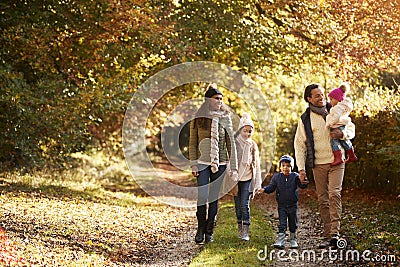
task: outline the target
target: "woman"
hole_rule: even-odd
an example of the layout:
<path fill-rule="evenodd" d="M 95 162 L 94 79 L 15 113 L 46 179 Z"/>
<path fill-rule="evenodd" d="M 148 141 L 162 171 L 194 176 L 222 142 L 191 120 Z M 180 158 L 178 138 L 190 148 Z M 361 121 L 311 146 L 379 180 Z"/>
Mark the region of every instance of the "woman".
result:
<path fill-rule="evenodd" d="M 195 238 L 195 242 L 199 244 L 204 242 L 212 242 L 213 231 L 215 226 L 218 209 L 218 196 L 228 162 L 230 161 L 230 168 L 237 176 L 236 150 L 233 138 L 232 121 L 227 106 L 222 102 L 223 96 L 215 84 L 210 84 L 205 94 L 205 100 L 197 112 L 190 125 L 189 158 L 191 162 L 192 174 L 197 178 L 198 194 L 196 215 L 198 223 L 198 227 Z"/>

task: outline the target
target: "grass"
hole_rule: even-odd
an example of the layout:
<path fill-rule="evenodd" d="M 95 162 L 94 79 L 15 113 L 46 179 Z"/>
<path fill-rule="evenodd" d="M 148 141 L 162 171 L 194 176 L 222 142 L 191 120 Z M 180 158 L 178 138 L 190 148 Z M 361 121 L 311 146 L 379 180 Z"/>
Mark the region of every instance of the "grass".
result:
<path fill-rule="evenodd" d="M 227 202 L 223 202 L 219 210 L 217 225 L 214 235 L 214 243 L 205 244 L 203 249 L 198 256 L 193 259 L 190 266 L 263 266 L 265 262 L 258 259 L 257 255 L 260 250 L 264 250 L 265 246 L 270 246 L 273 242 L 274 235 L 271 222 L 267 218 L 262 210 L 255 205 L 251 205 L 251 215 L 250 238 L 248 242 L 240 240 L 237 236 L 237 226 L 234 208 L 234 204 Z"/>

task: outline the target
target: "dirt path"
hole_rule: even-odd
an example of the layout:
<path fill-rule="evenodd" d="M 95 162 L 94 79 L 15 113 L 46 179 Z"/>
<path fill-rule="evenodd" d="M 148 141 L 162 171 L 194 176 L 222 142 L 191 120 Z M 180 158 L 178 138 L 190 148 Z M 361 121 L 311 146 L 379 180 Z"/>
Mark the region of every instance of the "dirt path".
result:
<path fill-rule="evenodd" d="M 168 242 L 155 246 L 151 250 L 152 254 L 147 256 L 146 260 L 134 266 L 149 267 L 165 267 L 188 266 L 192 260 L 201 250 L 202 246 L 196 245 L 194 240 L 197 224 L 195 215 L 196 211 L 195 207 L 181 208 L 182 215 L 187 219 L 178 231 L 174 231 L 174 233 L 168 237 Z M 147 176 L 156 174 L 160 177 L 173 184 L 186 187 L 195 187 L 195 181 L 192 177 L 173 166 L 164 162 L 154 163 L 155 170 L 144 174 Z M 183 203 L 184 205 L 191 205 L 195 202 L 186 195 L 176 196 L 175 188 L 167 186 L 164 186 L 162 192 L 167 197 L 156 196 L 157 199 L 168 203 Z"/>
<path fill-rule="evenodd" d="M 200 252 L 201 246 L 196 245 L 194 242 L 194 237 L 196 229 L 194 218 L 195 218 L 195 213 L 193 210 L 193 220 L 187 223 L 180 233 L 175 236 L 171 236 L 167 246 L 163 245 L 157 246 L 152 248 L 153 255 L 149 256 L 146 261 L 141 263 L 135 266 L 148 267 L 167 267 L 184 266 L 188 266 L 193 258 Z"/>
<path fill-rule="evenodd" d="M 2 254 L 1 247 L 9 241 L 13 250 L 7 250 L 38 266 L 59 266 L 67 257 L 71 261 L 85 262 L 94 266 L 140 266 L 151 267 L 188 266 L 195 256 L 201 251 L 202 247 L 195 244 L 194 239 L 196 228 L 195 208 L 175 208 L 158 202 L 136 185 L 130 183 L 112 184 L 104 190 L 91 191 L 59 186 L 33 187 L 10 180 L 0 180 L 0 201 L 2 208 L 0 215 L 0 226 L 4 231 L 0 238 L 0 264 L 9 254 Z M 273 263 L 264 266 L 368 266 L 364 264 L 333 260 L 326 255 L 320 260 L 321 250 L 316 249 L 319 243 L 321 233 L 320 217 L 315 208 L 316 204 L 315 190 L 310 186 L 305 191 L 300 189 L 298 242 L 301 247 L 297 250 L 284 249 L 286 259 L 292 251 L 291 257 L 300 257 L 305 251 L 315 251 L 314 258 L 293 260 L 274 259 Z M 374 213 L 383 196 L 373 197 L 362 193 L 357 196 L 354 191 L 348 190 L 344 192 L 344 204 L 351 199 L 355 204 L 346 207 L 344 219 L 351 217 L 343 225 L 343 229 L 355 226 L 353 218 L 357 218 L 356 234 L 364 233 L 363 225 L 369 220 L 370 227 L 380 229 L 387 226 L 382 219 L 384 215 L 377 217 L 361 208 L 365 197 Z M 266 220 L 271 220 L 276 231 L 278 223 L 277 205 L 274 194 L 262 194 L 251 202 L 265 211 Z M 194 181 L 189 176 L 185 177 L 180 170 L 158 167 L 165 179 L 191 186 Z M 390 253 L 398 244 L 385 242 L 374 246 Z M 394 214 L 389 221 L 397 230 L 397 204 L 389 210 Z M 137 172 L 151 180 L 154 170 L 141 170 Z M 170 198 L 177 197 L 173 192 L 168 192 L 168 188 L 161 187 L 162 191 Z M 393 231 L 392 237 L 396 241 L 397 233 Z M 385 206 L 380 205 L 380 214 Z M 392 246 L 391 251 L 387 250 L 388 245 Z M 353 216 L 352 211 L 359 213 Z M 271 245 L 268 250 L 274 250 Z"/>

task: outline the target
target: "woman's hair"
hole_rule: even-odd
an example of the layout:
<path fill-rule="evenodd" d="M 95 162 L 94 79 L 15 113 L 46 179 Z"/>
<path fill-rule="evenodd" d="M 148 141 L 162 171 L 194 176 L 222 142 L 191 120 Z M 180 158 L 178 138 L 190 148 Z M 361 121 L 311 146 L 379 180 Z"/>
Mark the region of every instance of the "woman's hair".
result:
<path fill-rule="evenodd" d="M 304 99 L 307 103 L 309 102 L 307 98 L 310 97 L 312 97 L 312 93 L 311 95 L 312 90 L 318 88 L 323 88 L 318 84 L 310 84 L 312 85 L 308 85 L 305 89 L 304 94 Z"/>
<path fill-rule="evenodd" d="M 196 123 L 198 127 L 205 129 L 211 129 L 211 98 L 205 98 L 205 100 L 196 113 L 195 118 L 195 125 Z M 229 111 L 227 107 L 223 102 L 221 106 L 221 111 L 225 112 Z"/>

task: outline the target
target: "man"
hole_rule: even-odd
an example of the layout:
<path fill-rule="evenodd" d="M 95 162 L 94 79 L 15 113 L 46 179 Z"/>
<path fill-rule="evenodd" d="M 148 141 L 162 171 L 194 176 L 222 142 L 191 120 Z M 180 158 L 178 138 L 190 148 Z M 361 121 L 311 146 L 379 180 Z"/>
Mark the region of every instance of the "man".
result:
<path fill-rule="evenodd" d="M 341 193 L 345 167 L 345 162 L 332 167 L 331 164 L 334 160 L 332 149 L 330 143 L 330 138 L 348 140 L 354 138 L 355 134 L 355 127 L 352 122 L 343 132 L 337 128 L 333 133 L 325 125 L 325 119 L 330 109 L 331 105 L 326 102 L 323 89 L 319 84 L 311 84 L 306 87 L 304 94 L 304 99 L 310 105 L 301 116 L 297 128 L 294 142 L 295 156 L 301 180 L 306 176 L 305 169 L 306 162 L 312 169 L 315 182 L 323 228 L 323 234 L 324 238 L 319 247 L 324 248 L 330 246 L 337 247 L 337 241 L 339 237 L 340 222 L 342 209 Z M 345 155 L 344 150 L 342 155 Z"/>

